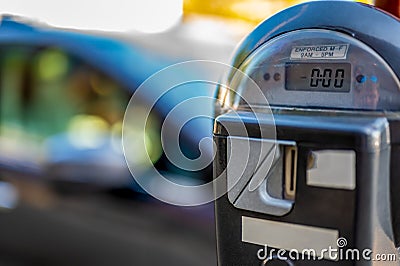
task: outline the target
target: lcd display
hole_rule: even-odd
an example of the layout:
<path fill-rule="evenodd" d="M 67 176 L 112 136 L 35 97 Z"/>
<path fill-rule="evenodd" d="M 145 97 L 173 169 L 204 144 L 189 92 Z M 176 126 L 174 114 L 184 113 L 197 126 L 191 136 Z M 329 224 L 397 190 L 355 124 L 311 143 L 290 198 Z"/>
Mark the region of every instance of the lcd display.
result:
<path fill-rule="evenodd" d="M 306 91 L 314 91 L 337 92 L 349 92 L 351 85 L 351 65 L 348 63 L 287 63 L 286 66 L 285 90 Z"/>

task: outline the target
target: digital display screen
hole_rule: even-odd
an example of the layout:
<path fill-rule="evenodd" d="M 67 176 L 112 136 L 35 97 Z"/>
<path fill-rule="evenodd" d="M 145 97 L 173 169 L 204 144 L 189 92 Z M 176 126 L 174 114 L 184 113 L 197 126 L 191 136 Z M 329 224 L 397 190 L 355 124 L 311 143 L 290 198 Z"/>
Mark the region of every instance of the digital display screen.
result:
<path fill-rule="evenodd" d="M 350 63 L 287 63 L 285 67 L 286 68 L 285 83 L 286 90 L 299 91 L 313 91 L 336 92 L 349 92 L 351 85 L 351 67 Z"/>

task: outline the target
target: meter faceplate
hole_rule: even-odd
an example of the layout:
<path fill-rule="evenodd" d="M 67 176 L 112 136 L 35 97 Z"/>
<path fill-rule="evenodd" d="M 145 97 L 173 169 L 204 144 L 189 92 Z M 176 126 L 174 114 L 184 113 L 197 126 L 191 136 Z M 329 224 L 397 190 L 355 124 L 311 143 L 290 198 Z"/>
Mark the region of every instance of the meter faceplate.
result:
<path fill-rule="evenodd" d="M 309 29 L 290 32 L 279 36 L 262 45 L 245 60 L 240 69 L 252 78 L 258 85 L 272 106 L 351 109 L 372 110 L 381 110 L 400 111 L 400 84 L 397 77 L 390 67 L 376 52 L 366 45 L 352 37 L 335 31 L 316 29 Z M 245 83 L 249 81 L 236 79 L 234 73 L 231 79 L 230 87 L 235 88 L 238 93 L 225 98 L 225 104 L 231 107 L 238 108 L 248 105 L 261 107 L 262 104 L 257 93 L 248 88 L 254 88 Z M 247 102 L 242 101 L 243 97 Z"/>

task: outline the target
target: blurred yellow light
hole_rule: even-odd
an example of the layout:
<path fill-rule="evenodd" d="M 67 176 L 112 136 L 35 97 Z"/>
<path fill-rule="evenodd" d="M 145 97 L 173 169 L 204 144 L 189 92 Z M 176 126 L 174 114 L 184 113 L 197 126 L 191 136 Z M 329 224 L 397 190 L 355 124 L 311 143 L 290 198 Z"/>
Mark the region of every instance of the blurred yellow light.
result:
<path fill-rule="evenodd" d="M 157 139 L 157 132 L 149 130 L 144 131 L 138 128 L 129 127 L 125 129 L 124 133 L 127 140 L 128 145 L 125 146 L 125 153 L 131 153 L 130 159 L 130 163 L 135 166 L 143 168 L 150 167 L 149 161 L 154 164 L 158 161 L 162 154 L 162 148 L 161 144 Z"/>
<path fill-rule="evenodd" d="M 107 122 L 103 119 L 101 117 L 89 115 L 77 115 L 70 120 L 68 128 L 68 136 L 71 143 L 76 147 L 82 149 L 92 149 L 100 147 L 105 142 L 105 138 L 108 134 L 109 130 L 109 126 Z"/>
<path fill-rule="evenodd" d="M 46 81 L 56 80 L 62 76 L 65 75 L 68 70 L 68 59 L 66 55 L 60 51 L 56 50 L 47 50 L 39 54 L 38 63 L 38 70 L 40 78 Z"/>
<path fill-rule="evenodd" d="M 150 129 L 146 129 L 146 134 L 145 141 L 146 149 L 152 162 L 152 163 L 156 163 L 160 158 L 163 152 L 162 147 L 160 140 L 160 136 L 158 130 L 154 128 Z"/>
<path fill-rule="evenodd" d="M 229 18 L 241 19 L 254 24 L 261 22 L 274 14 L 286 8 L 303 2 L 307 2 L 307 0 L 214 0 L 210 1 L 198 0 L 184 0 L 184 13 L 189 14 L 193 13 L 198 14 L 216 15 Z M 361 2 L 372 4 L 373 0 L 362 0 Z"/>
<path fill-rule="evenodd" d="M 185 14 L 196 13 L 208 14 L 245 20 L 254 23 L 258 23 L 284 8 L 306 1 L 298 0 L 275 1 L 261 0 L 216 0 L 212 1 L 192 0 L 184 0 L 184 10 Z"/>
<path fill-rule="evenodd" d="M 149 115 L 146 120 L 146 128 L 141 128 L 135 125 L 143 124 L 139 122 L 147 115 L 146 109 L 138 106 L 134 115 L 130 116 L 133 120 L 124 124 L 124 139 L 126 139 L 124 149 L 125 153 L 130 153 L 133 155 L 125 157 L 130 159 L 131 164 L 143 168 L 150 167 L 149 161 L 154 164 L 159 160 L 163 152 L 162 147 L 160 133 L 160 123 L 157 117 L 152 114 Z"/>
<path fill-rule="evenodd" d="M 279 11 L 284 9 L 290 5 L 296 4 L 301 1 L 274 1 L 256 0 L 251 1 L 246 1 L 234 2 L 230 7 L 230 13 L 234 16 L 239 18 L 246 19 L 251 21 L 258 22 L 263 20 L 271 16 Z"/>

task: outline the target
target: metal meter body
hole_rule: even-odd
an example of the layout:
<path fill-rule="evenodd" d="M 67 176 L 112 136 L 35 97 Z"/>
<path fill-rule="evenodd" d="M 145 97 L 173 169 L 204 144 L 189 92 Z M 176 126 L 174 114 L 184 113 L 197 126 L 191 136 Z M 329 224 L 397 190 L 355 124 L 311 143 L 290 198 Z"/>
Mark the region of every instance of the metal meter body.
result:
<path fill-rule="evenodd" d="M 229 88 L 220 86 L 218 90 L 218 113 L 214 128 L 214 140 L 216 144 L 214 175 L 223 177 L 226 182 L 216 186 L 216 190 L 228 189 L 228 193 L 216 201 L 218 260 L 220 265 L 368 265 L 389 264 L 398 265 L 398 261 L 377 261 L 375 256 L 382 254 L 397 254 L 396 248 L 400 243 L 400 145 L 400 22 L 395 17 L 365 4 L 341 1 L 318 1 L 298 5 L 283 11 L 261 23 L 239 46 L 233 59 L 234 70 L 225 78 Z M 294 250 L 299 252 L 294 260 L 288 253 Z M 252 79 L 244 81 L 239 71 Z M 312 254 L 304 258 L 304 253 Z"/>

